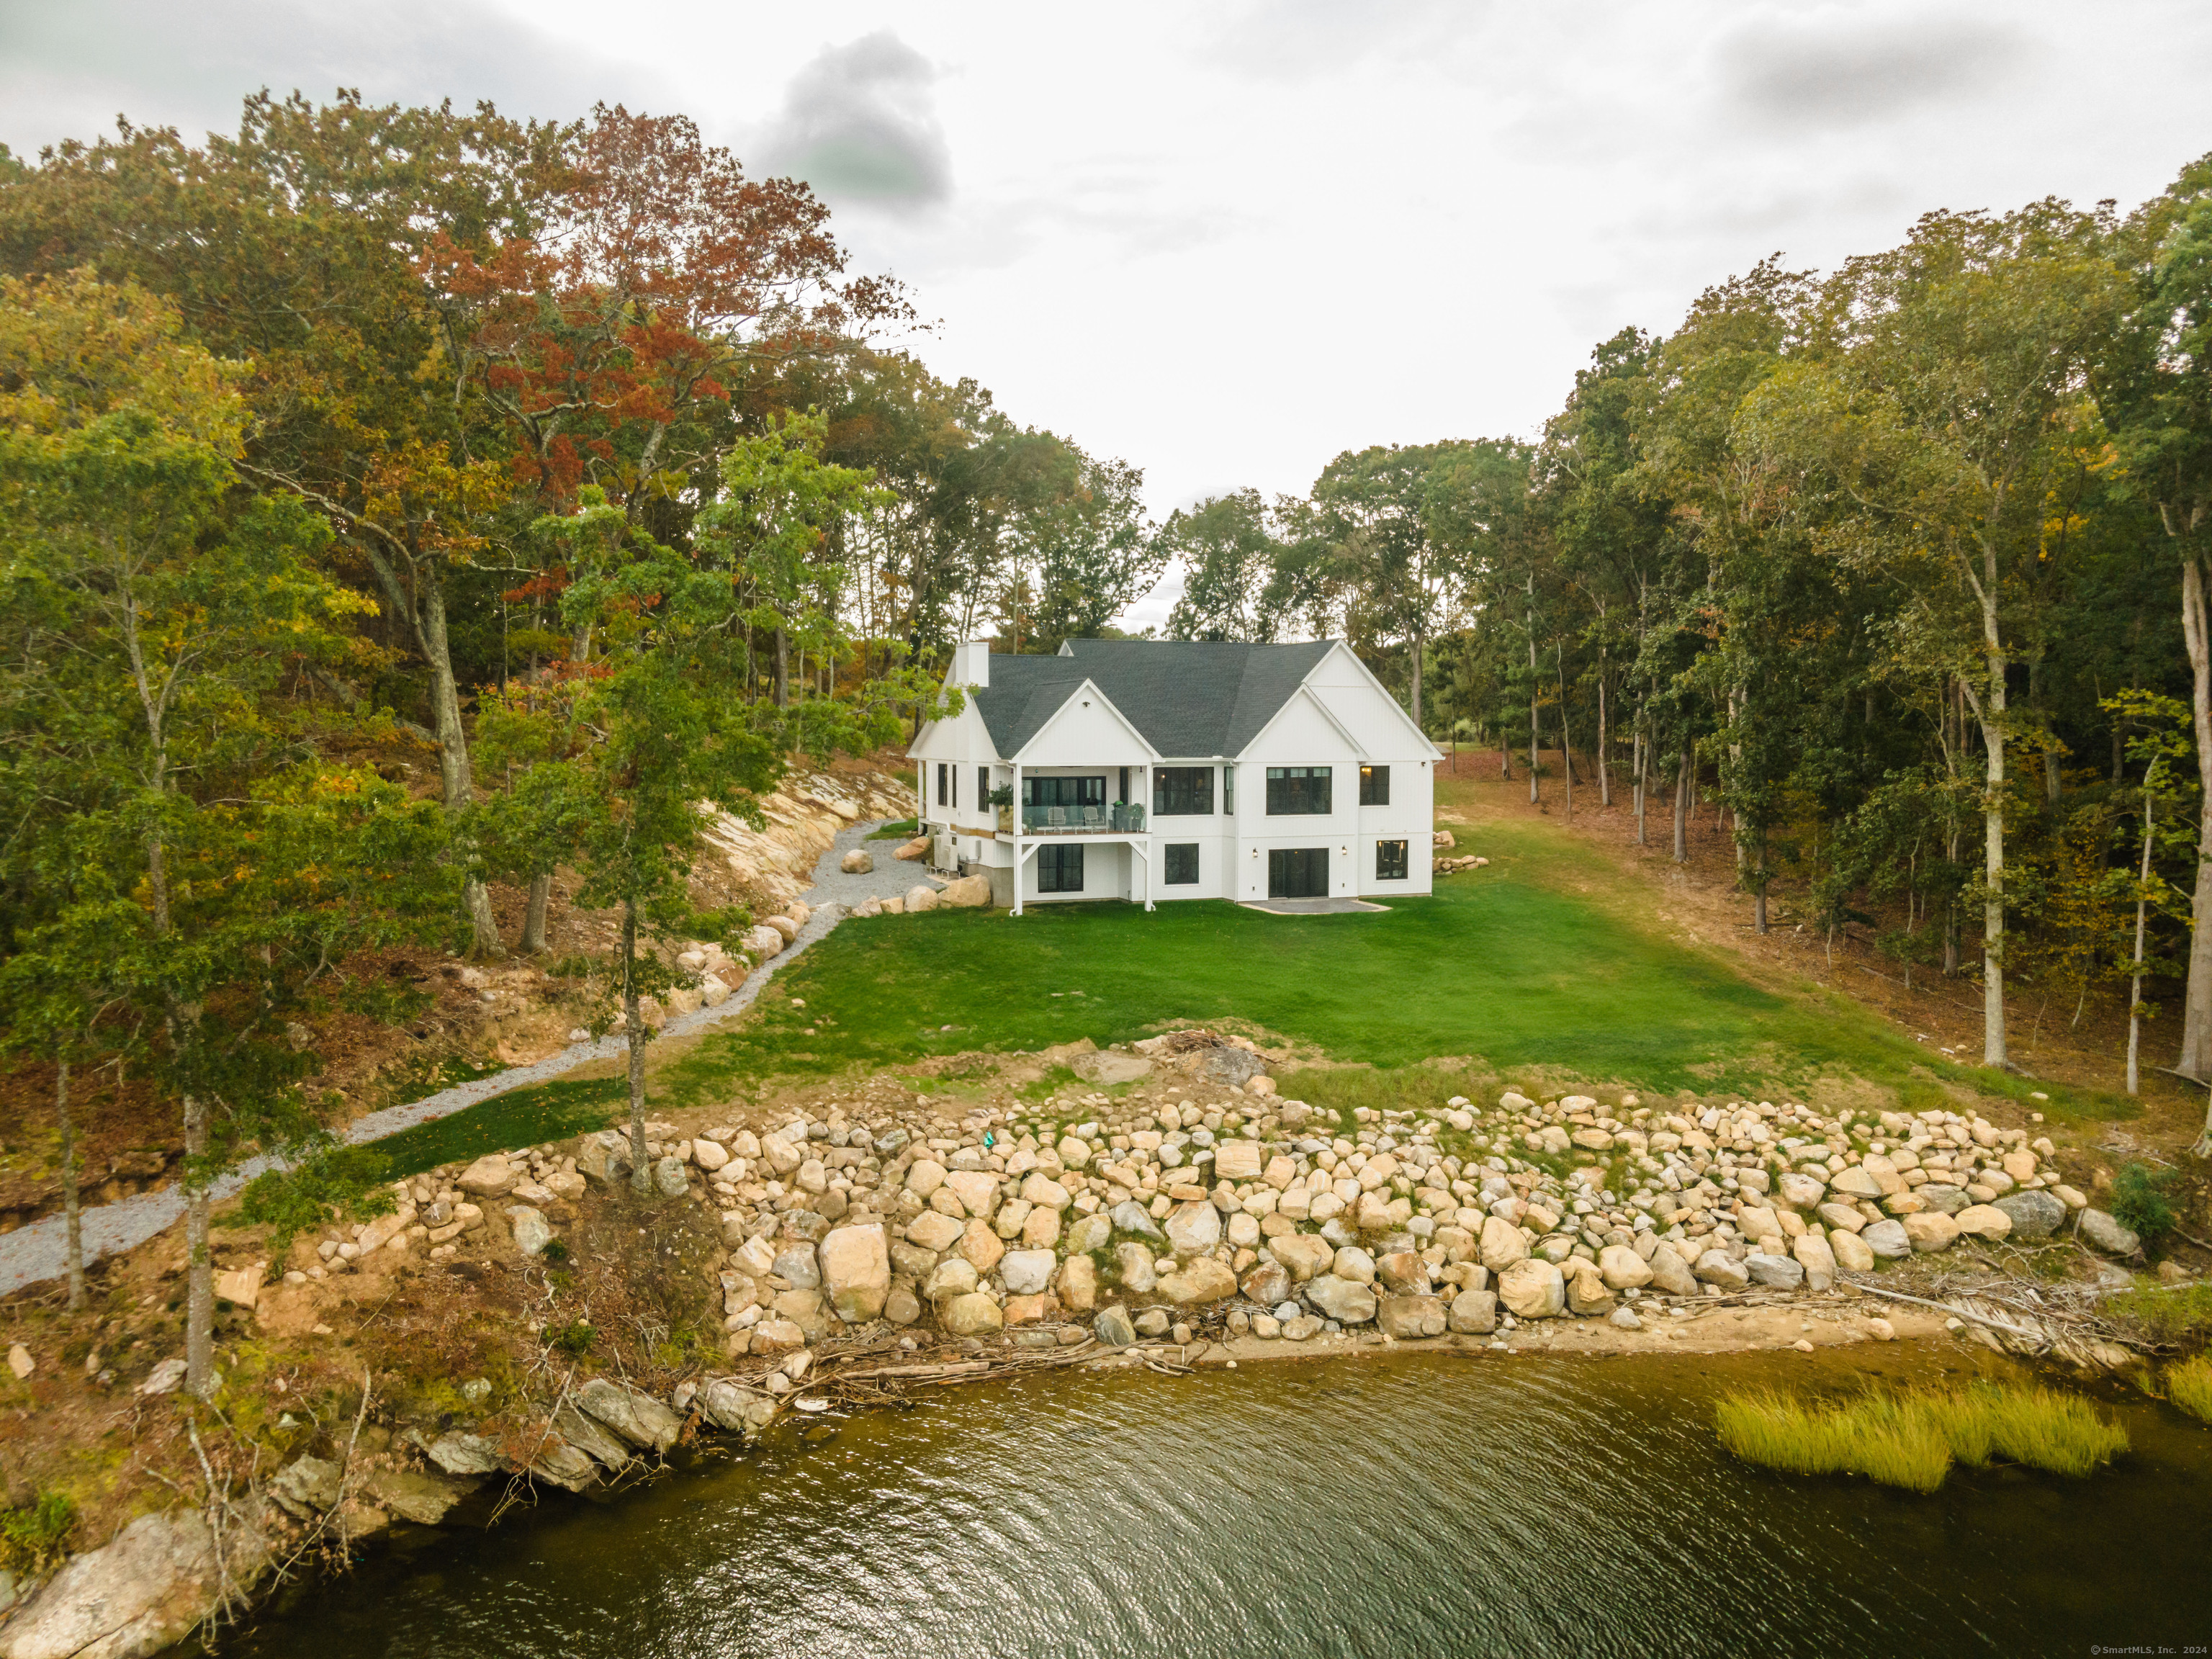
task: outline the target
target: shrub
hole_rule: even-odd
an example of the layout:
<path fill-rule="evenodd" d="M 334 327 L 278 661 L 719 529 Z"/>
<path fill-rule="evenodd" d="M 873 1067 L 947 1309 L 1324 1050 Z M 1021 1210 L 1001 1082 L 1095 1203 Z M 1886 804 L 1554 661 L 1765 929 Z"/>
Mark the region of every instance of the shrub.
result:
<path fill-rule="evenodd" d="M 549 1263 L 557 1266 L 569 1261 L 571 1253 L 566 1243 L 556 1237 L 547 1241 L 541 1252 L 542 1258 Z"/>
<path fill-rule="evenodd" d="M 2115 1178 L 2110 1208 L 2114 1217 L 2141 1237 L 2147 1245 L 2154 1243 L 2174 1229 L 2178 1219 L 2166 1195 L 2179 1174 L 2174 1170 L 2154 1170 L 2139 1161 L 2130 1161 L 2121 1169 Z"/>
<path fill-rule="evenodd" d="M 2179 1407 L 2203 1420 L 2212 1423 L 2212 1355 L 2201 1355 L 2168 1370 L 2166 1379 L 2168 1397 Z"/>
<path fill-rule="evenodd" d="M 273 1249 L 281 1256 L 299 1232 L 314 1231 L 337 1218 L 364 1218 L 392 1211 L 395 1201 L 385 1182 L 388 1167 L 382 1153 L 365 1147 L 326 1145 L 313 1152 L 291 1170 L 269 1170 L 248 1184 L 241 1196 L 240 1219 L 249 1225 L 268 1225 L 273 1230 Z"/>
<path fill-rule="evenodd" d="M 559 1352 L 574 1358 L 582 1358 L 592 1349 L 596 1337 L 594 1328 L 587 1321 L 575 1320 L 558 1328 L 548 1328 L 546 1340 L 550 1346 Z"/>
<path fill-rule="evenodd" d="M 68 1542 L 77 1520 L 74 1501 L 60 1492 L 50 1490 L 40 1492 L 30 1504 L 0 1512 L 0 1565 L 19 1573 L 43 1571 L 66 1553 Z"/>
<path fill-rule="evenodd" d="M 2142 1286 L 2110 1297 L 2106 1304 L 2108 1310 L 2139 1322 L 2146 1335 L 2161 1342 L 2184 1342 L 2212 1330 L 2212 1285 L 2198 1284 L 2176 1287 Z"/>

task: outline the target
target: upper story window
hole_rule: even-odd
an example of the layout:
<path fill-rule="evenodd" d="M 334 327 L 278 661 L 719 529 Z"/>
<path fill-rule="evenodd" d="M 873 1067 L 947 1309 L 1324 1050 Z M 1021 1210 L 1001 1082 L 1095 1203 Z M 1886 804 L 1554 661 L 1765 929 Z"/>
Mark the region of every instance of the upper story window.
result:
<path fill-rule="evenodd" d="M 1155 817 L 1208 815 L 1213 813 L 1213 769 L 1210 767 L 1156 768 L 1152 811 Z"/>
<path fill-rule="evenodd" d="M 950 805 L 949 781 L 950 768 L 947 763 L 939 763 L 937 771 L 937 805 L 941 807 Z"/>
<path fill-rule="evenodd" d="M 1234 780 L 1237 769 L 1232 765 L 1222 768 L 1223 811 L 1225 814 L 1234 814 Z"/>
<path fill-rule="evenodd" d="M 1025 776 L 1023 781 L 1023 805 L 1034 807 L 1104 805 L 1106 798 L 1106 777 L 1103 775 L 1092 776 Z"/>
<path fill-rule="evenodd" d="M 1267 769 L 1267 811 L 1268 815 L 1325 815 L 1333 812 L 1332 768 L 1323 767 L 1271 767 Z"/>
<path fill-rule="evenodd" d="M 1389 804 L 1389 769 L 1388 766 L 1362 765 L 1359 769 L 1359 805 L 1386 805 Z"/>

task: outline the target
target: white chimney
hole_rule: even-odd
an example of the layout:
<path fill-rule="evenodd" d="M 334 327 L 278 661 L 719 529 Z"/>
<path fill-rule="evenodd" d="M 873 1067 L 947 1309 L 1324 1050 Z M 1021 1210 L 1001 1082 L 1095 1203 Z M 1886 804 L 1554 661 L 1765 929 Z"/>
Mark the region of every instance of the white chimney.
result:
<path fill-rule="evenodd" d="M 981 689 L 988 687 L 990 643 L 987 638 L 960 642 L 956 645 L 950 681 L 952 684 Z"/>

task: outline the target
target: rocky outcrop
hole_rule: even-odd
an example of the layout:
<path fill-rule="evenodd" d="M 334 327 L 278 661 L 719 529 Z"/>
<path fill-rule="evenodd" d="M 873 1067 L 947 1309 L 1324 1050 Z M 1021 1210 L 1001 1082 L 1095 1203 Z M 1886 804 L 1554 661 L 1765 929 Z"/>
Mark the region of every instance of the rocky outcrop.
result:
<path fill-rule="evenodd" d="M 219 1560 L 214 1535 L 198 1513 L 179 1510 L 140 1516 L 125 1526 L 107 1546 L 75 1557 L 40 1589 L 0 1632 L 0 1659 L 143 1659 L 181 1640 L 216 1607 L 226 1581 L 237 1595 L 251 1589 L 270 1566 L 267 1541 L 258 1529 L 234 1528 L 227 1542 L 227 1559 Z"/>

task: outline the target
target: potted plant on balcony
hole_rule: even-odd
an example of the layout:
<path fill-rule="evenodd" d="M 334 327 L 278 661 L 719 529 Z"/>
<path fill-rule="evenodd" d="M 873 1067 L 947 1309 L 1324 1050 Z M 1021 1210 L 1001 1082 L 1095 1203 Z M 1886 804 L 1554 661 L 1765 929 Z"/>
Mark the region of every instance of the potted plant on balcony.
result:
<path fill-rule="evenodd" d="M 995 809 L 998 830 L 1002 833 L 1012 833 L 1014 826 L 1013 818 L 1014 791 L 1010 785 L 1002 785 L 991 791 L 988 797 L 988 804 Z"/>

